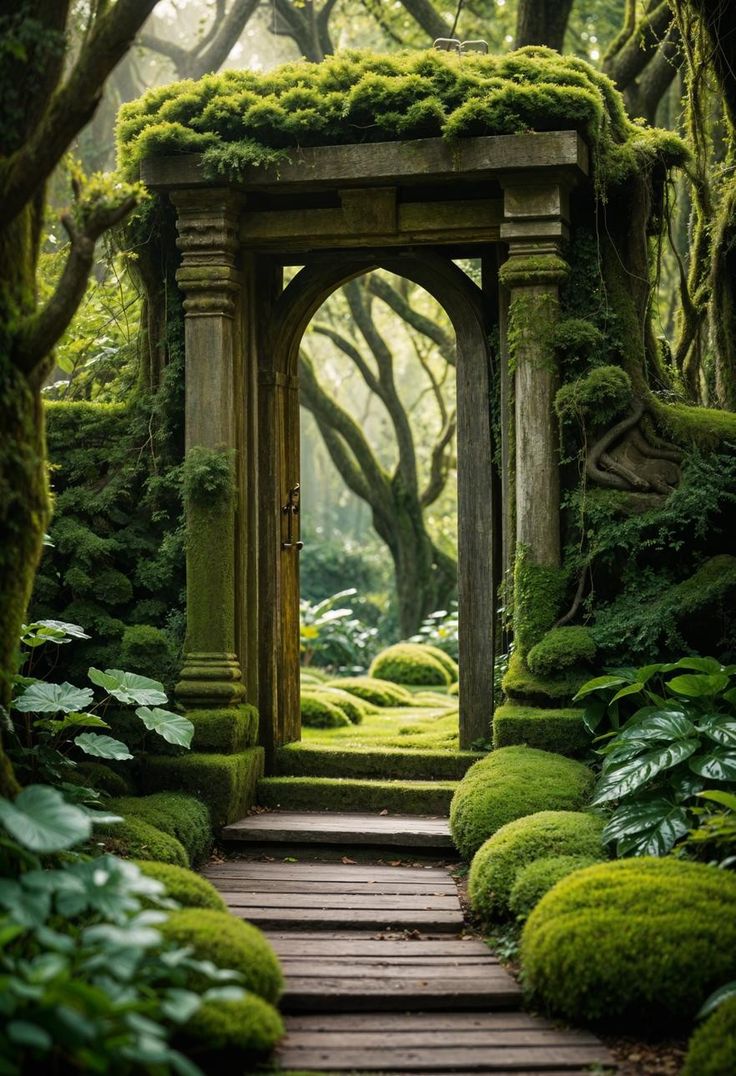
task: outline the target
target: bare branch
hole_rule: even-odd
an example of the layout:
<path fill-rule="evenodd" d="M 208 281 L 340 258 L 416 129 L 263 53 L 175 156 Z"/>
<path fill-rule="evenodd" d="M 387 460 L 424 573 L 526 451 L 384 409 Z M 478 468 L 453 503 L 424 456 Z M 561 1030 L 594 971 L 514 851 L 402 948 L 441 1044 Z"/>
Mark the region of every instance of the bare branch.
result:
<path fill-rule="evenodd" d="M 178 75 L 185 77 L 191 57 L 189 51 L 176 43 L 149 32 L 143 32 L 138 37 L 136 43 L 140 46 L 155 52 L 171 60 L 175 67 Z"/>
<path fill-rule="evenodd" d="M 421 508 L 426 508 L 435 502 L 441 494 L 446 486 L 449 473 L 450 463 L 446 449 L 451 444 L 456 428 L 456 417 L 454 411 L 448 418 L 438 440 L 433 447 L 431 455 L 430 476 L 426 487 L 420 498 Z"/>
<path fill-rule="evenodd" d="M 673 19 L 673 13 L 668 0 L 662 1 L 640 20 L 631 33 L 618 39 L 614 47 L 605 58 L 603 69 L 613 80 L 621 91 L 626 90 L 641 73 L 659 47 L 662 40 L 668 32 Z"/>
<path fill-rule="evenodd" d="M 454 366 L 456 362 L 456 350 L 454 342 L 441 326 L 414 309 L 396 289 L 392 287 L 390 283 L 377 274 L 372 274 L 368 279 L 368 287 L 371 292 L 385 303 L 406 322 L 435 343 L 446 361 Z"/>
<path fill-rule="evenodd" d="M 431 43 L 435 38 L 448 37 L 451 27 L 439 14 L 430 0 L 402 0 L 402 5 L 415 21 L 427 35 Z"/>

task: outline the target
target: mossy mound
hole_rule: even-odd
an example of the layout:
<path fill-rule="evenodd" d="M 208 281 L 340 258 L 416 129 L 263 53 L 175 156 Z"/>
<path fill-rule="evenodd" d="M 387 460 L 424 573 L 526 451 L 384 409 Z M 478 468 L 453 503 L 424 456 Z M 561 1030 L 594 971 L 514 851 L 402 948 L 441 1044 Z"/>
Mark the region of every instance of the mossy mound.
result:
<path fill-rule="evenodd" d="M 147 860 L 138 860 L 137 865 L 144 874 L 161 882 L 165 885 L 168 896 L 186 908 L 207 908 L 219 911 L 227 911 L 227 906 L 215 887 L 206 879 L 190 870 L 173 865 Z"/>
<path fill-rule="evenodd" d="M 461 782 L 453 798 L 450 814 L 450 824 L 454 842 L 465 859 L 470 860 L 483 843 L 504 825 L 518 818 L 541 811 L 575 811 L 586 805 L 592 789 L 594 778 L 592 772 L 580 763 L 555 753 L 519 746 L 504 748 L 493 752 L 473 765 Z"/>
<path fill-rule="evenodd" d="M 342 52 L 317 64 L 299 61 L 262 74 L 248 70 L 233 70 L 155 88 L 120 110 L 117 133 L 120 163 L 126 175 L 135 175 L 138 160 L 149 155 L 203 153 L 208 174 L 238 179 L 249 164 L 275 163 L 289 147 L 402 140 L 440 136 L 450 139 L 524 132 L 577 129 L 591 144 L 600 181 L 619 182 L 656 162 L 680 164 L 688 155 L 680 139 L 668 132 L 648 130 L 628 120 L 622 98 L 608 78 L 580 59 L 561 56 L 551 49 L 535 46 L 500 56 L 456 55 L 435 50 L 382 55 L 353 51 Z"/>
<path fill-rule="evenodd" d="M 175 792 L 160 792 L 148 796 L 119 798 L 110 803 L 110 808 L 120 812 L 126 819 L 137 818 L 176 838 L 187 851 L 188 863 L 197 864 L 202 861 L 209 852 L 213 839 L 209 813 L 205 804 L 195 797 Z"/>
<path fill-rule="evenodd" d="M 508 898 L 508 907 L 511 913 L 518 918 L 526 918 L 542 897 L 562 879 L 577 870 L 593 865 L 601 860 L 600 856 L 571 855 L 543 856 L 532 861 L 518 871 Z"/>
<path fill-rule="evenodd" d="M 436 655 L 443 652 L 415 643 L 401 643 L 384 649 L 372 662 L 369 672 L 370 676 L 404 685 L 449 686 L 457 677 L 457 668 L 452 669 L 449 663 L 455 664 L 447 654 L 440 659 Z"/>
<path fill-rule="evenodd" d="M 555 397 L 555 410 L 562 423 L 584 423 L 587 428 L 605 428 L 630 408 L 633 392 L 631 378 L 621 367 L 605 365 L 595 367 L 583 376 L 562 386 Z"/>
<path fill-rule="evenodd" d="M 710 992 L 736 976 L 736 876 L 714 867 L 672 859 L 639 858 L 596 865 L 567 877 L 545 895 L 530 915 L 523 932 L 521 951 L 524 979 L 531 1003 L 562 1019 L 629 1028 L 639 1026 L 672 1026 L 672 1022 L 692 1020 Z"/>
<path fill-rule="evenodd" d="M 527 665 L 532 674 L 539 677 L 553 676 L 573 668 L 590 666 L 595 659 L 597 647 L 591 633 L 586 627 L 557 627 L 546 633 L 539 643 L 532 647 L 527 656 Z"/>
<path fill-rule="evenodd" d="M 301 719 L 304 726 L 314 728 L 337 728 L 347 726 L 351 724 L 350 718 L 337 704 L 330 701 L 324 694 L 308 693 L 302 692 L 300 699 Z"/>
<path fill-rule="evenodd" d="M 508 704 L 497 707 L 493 719 L 493 749 L 523 744 L 533 748 L 555 752 L 568 756 L 582 755 L 590 746 L 592 737 L 583 724 L 583 710 L 572 708 L 553 709 Z"/>
<path fill-rule="evenodd" d="M 279 963 L 273 950 L 260 930 L 227 912 L 196 908 L 173 911 L 160 927 L 164 935 L 184 946 L 190 946 L 197 958 L 212 961 L 216 966 L 237 971 L 242 977 L 241 985 L 272 1004 L 277 1001 L 283 987 L 283 979 Z M 201 977 L 194 976 L 191 987 L 196 989 L 205 985 Z"/>
<path fill-rule="evenodd" d="M 177 838 L 164 832 L 138 816 L 129 816 L 120 823 L 95 825 L 94 840 L 106 851 L 125 858 L 146 859 L 186 867 L 190 866 L 188 852 Z"/>
<path fill-rule="evenodd" d="M 448 689 L 448 695 L 450 696 L 459 697 L 459 682 L 457 681 L 451 685 Z"/>
<path fill-rule="evenodd" d="M 681 1076 L 732 1076 L 736 1071 L 736 996 L 721 1003 L 715 1011 L 695 1032 L 690 1040 Z"/>
<path fill-rule="evenodd" d="M 249 994 L 239 1000 L 227 1001 L 205 1002 L 181 1030 L 179 1034 L 184 1052 L 190 1053 L 207 1072 L 221 1072 L 223 1063 L 231 1061 L 236 1064 L 252 1056 L 258 1057 L 270 1053 L 283 1036 L 284 1028 L 280 1015 L 268 1002 L 253 994 Z M 239 1073 L 244 1071 L 240 1066 Z"/>
<path fill-rule="evenodd" d="M 329 686 L 337 687 L 378 707 L 388 707 L 411 706 L 414 701 L 412 694 L 402 686 L 381 679 L 368 676 L 358 676 L 329 681 Z"/>
<path fill-rule="evenodd" d="M 469 898 L 474 911 L 487 922 L 491 917 L 508 915 L 510 908 L 509 900 L 513 887 L 522 868 L 535 861 L 553 855 L 567 855 L 584 856 L 600 859 L 603 855 L 602 834 L 603 820 L 594 815 L 576 811 L 543 811 L 515 820 L 503 826 L 484 843 L 473 858 L 468 881 Z"/>
<path fill-rule="evenodd" d="M 322 698 L 336 706 L 346 715 L 351 723 L 356 725 L 362 723 L 364 718 L 375 711 L 374 707 L 346 691 L 325 685 L 311 690 L 305 690 L 304 694 L 314 695 L 318 698 Z"/>
<path fill-rule="evenodd" d="M 502 682 L 503 691 L 509 700 L 526 705 L 537 705 L 543 707 L 569 704 L 585 681 L 591 676 L 589 672 L 570 669 L 560 675 L 541 677 L 534 675 L 519 652 L 515 651 L 512 655 Z M 532 588 L 528 592 L 529 600 L 534 601 L 534 592 Z M 543 631 L 540 638 L 544 636 Z"/>

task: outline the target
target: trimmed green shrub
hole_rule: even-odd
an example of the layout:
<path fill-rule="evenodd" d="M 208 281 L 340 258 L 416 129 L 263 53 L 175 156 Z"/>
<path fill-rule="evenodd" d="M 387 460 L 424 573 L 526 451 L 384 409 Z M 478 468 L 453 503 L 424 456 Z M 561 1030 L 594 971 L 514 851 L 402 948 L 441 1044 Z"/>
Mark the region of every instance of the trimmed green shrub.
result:
<path fill-rule="evenodd" d="M 306 694 L 315 694 L 319 697 L 323 697 L 341 709 L 353 724 L 360 724 L 366 716 L 376 712 L 376 707 L 339 688 L 324 685 L 313 690 L 307 689 Z"/>
<path fill-rule="evenodd" d="M 508 904 L 510 912 L 519 918 L 526 918 L 542 897 L 562 879 L 573 872 L 601 861 L 601 857 L 574 855 L 558 855 L 536 859 L 521 868 L 517 874 L 509 896 Z"/>
<path fill-rule="evenodd" d="M 150 677 L 168 684 L 172 678 L 174 670 L 174 653 L 169 637 L 165 631 L 147 624 L 134 624 L 127 627 L 122 634 L 120 656 L 121 668 Z"/>
<path fill-rule="evenodd" d="M 259 717 L 257 709 L 249 704 L 238 707 L 190 711 L 186 716 L 194 723 L 194 732 L 191 747 L 193 751 L 227 754 L 239 753 L 257 744 Z"/>
<path fill-rule="evenodd" d="M 459 681 L 456 681 L 450 685 L 448 689 L 448 696 L 459 696 Z"/>
<path fill-rule="evenodd" d="M 423 651 L 436 659 L 446 670 L 450 676 L 451 683 L 456 683 L 458 680 L 459 672 L 458 663 L 448 652 L 437 646 L 427 643 L 420 644 Z"/>
<path fill-rule="evenodd" d="M 657 1026 L 693 1018 L 710 992 L 736 977 L 736 875 L 713 867 L 669 858 L 637 858 L 601 864 L 572 874 L 547 893 L 532 912 L 523 931 L 521 951 L 524 979 L 531 1003 L 560 1018 L 629 1028 L 636 1025 Z"/>
<path fill-rule="evenodd" d="M 736 1071 L 736 996 L 721 1003 L 715 1011 L 696 1030 L 690 1040 L 681 1076 L 732 1076 Z"/>
<path fill-rule="evenodd" d="M 580 763 L 557 754 L 522 746 L 501 748 L 472 765 L 461 782 L 453 798 L 450 814 L 450 824 L 454 842 L 464 858 L 469 860 L 486 840 L 505 824 L 515 819 L 541 811 L 575 811 L 585 806 L 591 793 L 594 780 L 592 772 Z"/>
<path fill-rule="evenodd" d="M 411 685 L 431 685 L 448 686 L 454 678 L 449 670 L 445 661 L 439 659 L 426 647 L 421 644 L 409 643 L 401 643 L 384 649 L 373 661 L 369 670 L 370 676 L 400 684 Z"/>
<path fill-rule="evenodd" d="M 126 797 L 110 802 L 111 809 L 118 811 L 127 818 L 137 817 L 174 837 L 182 844 L 188 854 L 188 861 L 196 865 L 208 854 L 212 844 L 212 831 L 208 809 L 202 801 L 192 796 L 175 792 L 161 792 L 143 797 Z"/>
<path fill-rule="evenodd" d="M 106 764 L 91 762 L 78 762 L 74 769 L 65 774 L 65 779 L 71 783 L 94 788 L 98 791 L 111 796 L 126 796 L 133 791 L 130 781 Z"/>
<path fill-rule="evenodd" d="M 242 977 L 241 986 L 274 1004 L 278 1000 L 283 986 L 283 979 L 279 963 L 273 950 L 261 930 L 227 912 L 196 908 L 173 911 L 159 928 L 165 937 L 173 939 L 180 944 L 190 946 L 197 958 L 212 961 L 216 966 L 236 970 Z M 192 990 L 205 986 L 203 978 L 195 974 L 191 983 Z"/>
<path fill-rule="evenodd" d="M 510 704 L 505 704 L 496 709 L 493 719 L 493 749 L 524 744 L 530 747 L 570 756 L 582 755 L 590 747 L 592 737 L 583 724 L 583 710 L 570 708 L 550 709 Z"/>
<path fill-rule="evenodd" d="M 186 850 L 178 839 L 158 829 L 140 817 L 133 816 L 125 819 L 121 823 L 99 824 L 95 826 L 95 841 L 106 851 L 125 858 L 142 858 L 185 867 L 189 867 L 189 858 Z"/>
<path fill-rule="evenodd" d="M 205 908 L 221 911 L 227 911 L 227 906 L 215 887 L 206 879 L 193 871 L 171 864 L 166 864 L 148 860 L 139 860 L 135 863 L 145 875 L 161 882 L 166 886 L 167 895 L 184 907 Z"/>
<path fill-rule="evenodd" d="M 336 704 L 328 700 L 324 695 L 302 693 L 300 701 L 302 723 L 305 727 L 318 728 L 335 728 L 348 726 L 351 722 L 346 713 Z"/>
<path fill-rule="evenodd" d="M 255 747 L 234 755 L 191 753 L 179 757 L 149 756 L 142 771 L 142 783 L 146 792 L 165 790 L 186 791 L 204 802 L 210 811 L 212 825 L 216 829 L 243 816 L 255 801 L 256 782 L 263 774 L 263 748 Z"/>
<path fill-rule="evenodd" d="M 536 860 L 555 855 L 587 856 L 599 860 L 603 855 L 602 832 L 604 823 L 601 818 L 583 811 L 542 811 L 507 823 L 485 842 L 473 858 L 468 881 L 468 891 L 471 904 L 475 912 L 485 920 L 495 915 L 507 915 L 510 909 L 509 900 L 512 889 L 522 868 Z"/>
<path fill-rule="evenodd" d="M 413 695 L 403 687 L 385 680 L 368 676 L 358 676 L 328 681 L 328 686 L 339 688 L 378 707 L 390 707 L 409 706 L 413 705 Z"/>
<path fill-rule="evenodd" d="M 191 1043 L 192 1049 L 188 1051 L 207 1072 L 222 1071 L 223 1053 L 226 1061 L 232 1053 L 258 1055 L 269 1053 L 284 1035 L 284 1027 L 280 1015 L 268 1002 L 254 994 L 249 994 L 240 1000 L 205 1002 L 181 1029 L 182 1044 Z M 242 1066 L 238 1071 L 243 1072 Z"/>
<path fill-rule="evenodd" d="M 590 665 L 595 659 L 597 648 L 591 632 L 587 628 L 570 626 L 555 628 L 547 632 L 544 636 L 527 654 L 527 665 L 532 674 L 540 677 L 553 676 L 569 669 Z"/>

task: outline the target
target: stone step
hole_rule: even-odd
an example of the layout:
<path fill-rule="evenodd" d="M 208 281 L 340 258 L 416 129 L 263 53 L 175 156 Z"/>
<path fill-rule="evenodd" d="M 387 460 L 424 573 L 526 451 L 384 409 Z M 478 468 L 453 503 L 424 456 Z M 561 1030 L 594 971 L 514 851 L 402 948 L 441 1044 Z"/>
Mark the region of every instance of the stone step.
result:
<path fill-rule="evenodd" d="M 248 816 L 223 828 L 219 836 L 223 842 L 283 856 L 292 850 L 308 852 L 324 848 L 336 848 L 348 855 L 355 849 L 379 849 L 387 854 L 396 854 L 403 851 L 421 854 L 443 855 L 454 859 L 455 852 L 446 818 L 395 814 L 387 815 L 353 812 L 321 812 L 273 811 Z"/>
<path fill-rule="evenodd" d="M 376 812 L 387 811 L 411 815 L 447 815 L 457 782 L 449 781 L 409 781 L 295 776 L 266 778 L 258 781 L 256 795 L 258 805 L 276 809 L 312 811 L 337 810 Z"/>
<path fill-rule="evenodd" d="M 438 781 L 452 781 L 461 779 L 472 764 L 483 756 L 477 752 L 463 751 L 329 747 L 303 742 L 283 746 L 275 752 L 270 771 L 272 776 L 299 776 L 392 779 Z"/>

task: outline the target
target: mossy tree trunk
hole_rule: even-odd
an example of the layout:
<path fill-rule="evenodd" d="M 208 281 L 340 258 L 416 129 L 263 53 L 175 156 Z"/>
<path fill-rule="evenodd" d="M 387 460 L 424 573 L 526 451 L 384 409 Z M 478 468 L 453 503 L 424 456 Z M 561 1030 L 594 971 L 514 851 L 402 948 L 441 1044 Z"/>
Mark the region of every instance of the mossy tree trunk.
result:
<path fill-rule="evenodd" d="M 0 707 L 8 708 L 15 671 L 17 644 L 40 556 L 49 510 L 41 388 L 51 366 L 51 350 L 64 331 L 84 294 L 98 236 L 128 212 L 135 202 L 132 190 L 97 189 L 93 198 L 86 198 L 82 182 L 75 186 L 75 209 L 61 217 L 70 239 L 67 261 L 54 294 L 42 308 L 37 303 L 36 276 L 47 181 L 71 142 L 95 111 L 104 82 L 153 6 L 156 0 L 119 0 L 113 5 L 100 5 L 90 21 L 84 42 L 71 69 L 65 73 L 66 33 L 72 7 L 68 0 L 44 0 L 34 3 L 0 0 L 0 32 L 6 45 L 0 63 L 0 129 L 4 134 L 0 163 L 0 200 L 4 206 L 0 235 L 0 569 Z M 11 795 L 18 789 L 10 765 L 0 749 L 0 794 Z"/>

